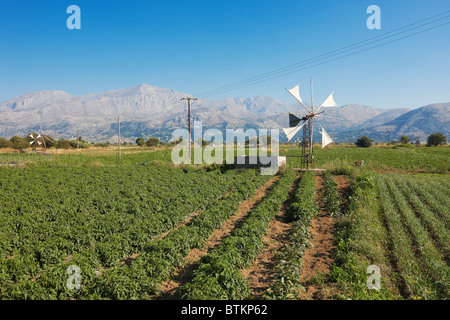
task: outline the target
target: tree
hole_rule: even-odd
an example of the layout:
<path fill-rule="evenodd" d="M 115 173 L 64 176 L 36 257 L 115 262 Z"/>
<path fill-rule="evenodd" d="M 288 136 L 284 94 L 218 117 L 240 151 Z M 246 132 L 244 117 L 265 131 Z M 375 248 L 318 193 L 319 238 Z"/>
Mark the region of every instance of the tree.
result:
<path fill-rule="evenodd" d="M 372 145 L 372 141 L 374 140 L 368 138 L 367 136 L 362 136 L 362 137 L 356 140 L 355 145 L 359 147 L 370 147 Z"/>
<path fill-rule="evenodd" d="M 139 146 L 144 146 L 146 143 L 144 138 L 140 137 L 136 139 L 136 144 Z"/>
<path fill-rule="evenodd" d="M 68 148 L 67 149 L 71 147 L 69 141 L 65 139 L 60 139 L 55 143 L 55 147 L 58 149 L 64 149 Z"/>
<path fill-rule="evenodd" d="M 152 137 L 148 139 L 146 143 L 147 146 L 157 146 L 159 143 L 159 139 L 155 137 Z"/>
<path fill-rule="evenodd" d="M 12 145 L 11 141 L 7 140 L 7 139 L 2 137 L 1 139 L 0 137 L 0 148 L 7 148 L 12 147 Z"/>
<path fill-rule="evenodd" d="M 17 149 L 24 149 L 30 147 L 30 145 L 28 141 L 24 138 L 18 136 L 14 136 L 10 139 L 11 145 L 12 143 L 12 148 Z"/>
<path fill-rule="evenodd" d="M 427 146 L 434 146 L 443 145 L 447 143 L 446 137 L 441 133 L 437 132 L 437 133 L 430 134 L 427 139 Z"/>
<path fill-rule="evenodd" d="M 400 143 L 403 144 L 408 144 L 411 140 L 412 139 L 406 136 L 407 135 L 402 135 L 400 138 Z"/>

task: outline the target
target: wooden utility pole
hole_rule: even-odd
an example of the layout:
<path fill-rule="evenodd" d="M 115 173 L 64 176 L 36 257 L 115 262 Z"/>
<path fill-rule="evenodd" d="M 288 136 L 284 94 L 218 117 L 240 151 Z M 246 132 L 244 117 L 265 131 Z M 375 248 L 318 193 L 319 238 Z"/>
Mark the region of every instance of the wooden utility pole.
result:
<path fill-rule="evenodd" d="M 183 100 L 187 100 L 188 102 L 188 116 L 189 140 L 189 160 L 190 158 L 189 163 L 191 163 L 191 128 L 190 111 L 190 101 L 192 100 L 194 101 L 198 99 L 196 98 L 187 97 L 185 98 L 180 99 Z"/>
<path fill-rule="evenodd" d="M 119 161 L 121 158 L 121 148 L 120 133 L 120 117 L 118 117 L 118 143 L 119 157 Z"/>
<path fill-rule="evenodd" d="M 77 148 L 79 151 L 79 130 L 77 127 Z"/>

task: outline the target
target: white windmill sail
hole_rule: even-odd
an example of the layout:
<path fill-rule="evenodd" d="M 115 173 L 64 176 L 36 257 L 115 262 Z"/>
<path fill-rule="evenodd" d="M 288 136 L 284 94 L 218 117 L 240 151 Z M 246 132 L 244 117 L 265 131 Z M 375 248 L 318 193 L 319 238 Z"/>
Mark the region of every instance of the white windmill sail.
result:
<path fill-rule="evenodd" d="M 337 105 L 333 98 L 334 90 L 330 95 L 322 104 L 316 112 L 316 113 L 323 107 L 333 107 L 337 106 Z"/>
<path fill-rule="evenodd" d="M 298 126 L 291 128 L 283 128 L 284 133 L 285 133 L 288 138 L 288 141 L 290 141 L 295 134 L 304 126 L 306 122 L 301 125 L 302 126 Z"/>
<path fill-rule="evenodd" d="M 299 91 L 299 85 L 296 85 L 294 88 L 290 89 L 285 89 L 295 97 L 299 102 L 303 104 L 303 103 L 300 96 Z"/>
<path fill-rule="evenodd" d="M 322 131 L 319 132 L 322 134 L 322 148 L 323 148 L 328 145 L 328 144 L 333 143 L 333 142 L 331 138 L 327 133 L 323 127 L 322 126 Z"/>
<path fill-rule="evenodd" d="M 287 91 L 299 101 L 308 112 L 311 112 L 306 107 L 302 101 L 302 100 L 299 93 L 299 85 L 296 85 L 294 88 L 290 89 L 288 89 L 286 88 Z"/>

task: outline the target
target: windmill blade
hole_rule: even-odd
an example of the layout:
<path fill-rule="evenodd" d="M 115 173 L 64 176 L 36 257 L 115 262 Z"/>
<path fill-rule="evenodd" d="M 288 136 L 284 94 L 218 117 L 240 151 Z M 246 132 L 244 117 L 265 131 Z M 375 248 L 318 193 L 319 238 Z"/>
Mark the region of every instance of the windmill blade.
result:
<path fill-rule="evenodd" d="M 42 137 L 39 133 L 38 136 L 35 138 L 38 139 Z"/>
<path fill-rule="evenodd" d="M 305 122 L 300 126 L 299 126 L 292 128 L 283 128 L 284 133 L 285 133 L 288 138 L 288 141 L 290 141 L 295 134 L 307 123 Z"/>
<path fill-rule="evenodd" d="M 34 143 L 34 139 L 33 141 L 29 142 L 30 144 L 30 146 Z"/>
<path fill-rule="evenodd" d="M 313 119 L 318 123 L 321 128 L 322 131 L 318 131 L 322 134 L 322 148 L 323 148 L 327 145 L 331 143 L 333 143 L 333 141 L 319 121 L 315 118 Z"/>
<path fill-rule="evenodd" d="M 296 85 L 294 88 L 290 89 L 285 88 L 291 95 L 295 97 L 297 101 L 299 101 L 302 106 L 309 112 L 307 113 L 311 113 L 311 112 L 304 104 L 301 99 L 299 92 L 299 85 Z"/>
<path fill-rule="evenodd" d="M 346 121 L 346 119 L 335 117 L 330 116 L 320 115 L 321 117 L 334 119 Z"/>
<path fill-rule="evenodd" d="M 335 91 L 333 91 L 330 95 L 322 104 L 317 111 L 318 111 L 323 107 L 333 107 L 337 106 L 337 105 L 333 98 L 333 95 Z"/>
<path fill-rule="evenodd" d="M 301 118 L 298 117 L 293 114 L 289 113 L 289 127 L 295 127 L 300 123 L 301 119 Z"/>
<path fill-rule="evenodd" d="M 329 144 L 334 142 L 333 141 L 326 131 L 322 128 L 322 131 L 320 132 L 322 135 L 322 148 L 323 148 Z"/>

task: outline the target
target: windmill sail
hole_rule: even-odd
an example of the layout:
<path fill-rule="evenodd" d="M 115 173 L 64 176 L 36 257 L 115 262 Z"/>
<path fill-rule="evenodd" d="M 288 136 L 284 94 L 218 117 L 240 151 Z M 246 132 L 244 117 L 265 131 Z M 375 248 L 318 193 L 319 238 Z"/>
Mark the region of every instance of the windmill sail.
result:
<path fill-rule="evenodd" d="M 322 104 L 316 112 L 320 110 L 323 107 L 332 107 L 337 106 L 337 105 L 333 98 L 334 90 L 330 95 Z"/>
<path fill-rule="evenodd" d="M 323 127 L 322 126 L 322 131 L 319 132 L 322 134 L 322 148 L 323 148 L 329 144 L 334 142 L 332 140 Z"/>
<path fill-rule="evenodd" d="M 301 99 L 299 92 L 299 85 L 296 85 L 294 88 L 290 89 L 286 89 L 291 95 L 295 97 L 297 101 L 299 101 L 302 106 L 303 106 L 309 113 L 310 111 L 304 104 Z"/>
<path fill-rule="evenodd" d="M 295 97 L 302 105 L 303 103 L 300 96 L 299 91 L 299 85 L 296 85 L 294 88 L 290 89 L 285 89 Z"/>
<path fill-rule="evenodd" d="M 296 127 L 301 120 L 301 119 L 294 115 L 290 113 L 289 114 L 289 125 L 292 129 L 292 127 Z"/>
<path fill-rule="evenodd" d="M 304 126 L 306 122 L 299 126 L 292 128 L 283 128 L 284 133 L 285 133 L 288 138 L 288 141 L 290 141 L 295 134 Z"/>

